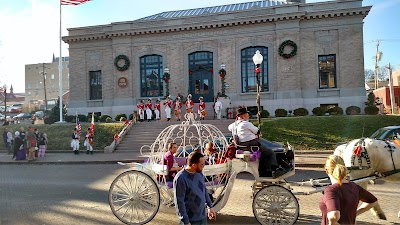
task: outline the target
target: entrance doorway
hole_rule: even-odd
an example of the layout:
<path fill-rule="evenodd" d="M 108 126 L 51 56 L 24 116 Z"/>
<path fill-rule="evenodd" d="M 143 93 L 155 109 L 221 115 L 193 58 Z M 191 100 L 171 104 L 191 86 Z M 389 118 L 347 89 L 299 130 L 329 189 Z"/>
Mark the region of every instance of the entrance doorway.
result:
<path fill-rule="evenodd" d="M 192 96 L 193 101 L 197 103 L 199 102 L 199 97 L 203 97 L 204 102 L 213 102 L 214 91 L 213 90 L 213 52 L 195 52 L 190 54 L 189 55 L 189 91 Z"/>

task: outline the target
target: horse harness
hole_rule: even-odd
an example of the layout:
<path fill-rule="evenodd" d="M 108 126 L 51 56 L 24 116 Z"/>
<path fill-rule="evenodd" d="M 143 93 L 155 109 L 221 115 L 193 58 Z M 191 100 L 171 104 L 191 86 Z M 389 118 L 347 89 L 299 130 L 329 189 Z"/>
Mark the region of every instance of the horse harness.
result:
<path fill-rule="evenodd" d="M 351 160 L 351 167 L 347 167 L 348 170 L 363 170 L 370 169 L 371 167 L 371 163 L 366 147 L 365 149 L 365 144 L 364 139 L 360 139 L 356 144 L 356 148 L 353 150 L 353 154 Z M 368 166 L 363 166 L 362 163 L 362 158 L 365 158 Z M 358 159 L 358 166 L 355 166 L 355 160 L 356 156 Z"/>

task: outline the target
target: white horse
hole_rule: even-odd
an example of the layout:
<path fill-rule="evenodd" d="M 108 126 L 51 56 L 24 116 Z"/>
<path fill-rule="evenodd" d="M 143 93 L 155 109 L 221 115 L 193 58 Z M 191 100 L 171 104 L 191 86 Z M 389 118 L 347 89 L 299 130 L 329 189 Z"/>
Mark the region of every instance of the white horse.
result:
<path fill-rule="evenodd" d="M 346 165 L 349 169 L 350 173 L 349 175 L 351 180 L 372 175 L 376 173 L 385 174 L 391 171 L 398 173 L 391 175 L 387 174 L 383 179 L 387 180 L 396 181 L 400 181 L 400 146 L 392 142 L 387 142 L 374 139 L 366 138 L 364 139 L 358 139 L 350 141 L 348 144 L 344 144 L 339 146 L 335 149 L 334 154 L 342 157 Z M 380 206 L 376 205 L 371 211 L 374 215 L 381 219 L 386 219 L 386 217 Z M 362 182 L 358 184 L 367 190 L 367 182 Z"/>

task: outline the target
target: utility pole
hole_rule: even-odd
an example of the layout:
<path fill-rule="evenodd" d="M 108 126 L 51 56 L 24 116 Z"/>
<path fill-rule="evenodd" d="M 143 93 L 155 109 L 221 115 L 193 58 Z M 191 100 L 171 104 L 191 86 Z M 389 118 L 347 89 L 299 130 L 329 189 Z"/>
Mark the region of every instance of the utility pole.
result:
<path fill-rule="evenodd" d="M 374 76 L 375 78 L 374 83 L 375 81 L 374 89 L 375 91 L 378 87 L 378 67 L 379 69 L 378 62 L 381 60 L 382 52 L 379 52 L 379 45 L 380 41 L 378 40 L 377 39 L 376 48 L 375 65 Z"/>
<path fill-rule="evenodd" d="M 43 69 L 41 73 L 43 77 L 44 91 L 44 96 L 45 100 L 44 98 L 45 104 L 45 110 L 49 109 L 48 108 L 47 98 L 46 83 L 46 77 L 47 73 L 45 71 L 45 65 L 43 62 L 42 66 L 42 70 Z"/>
<path fill-rule="evenodd" d="M 393 82 L 391 76 L 392 74 L 390 62 L 387 67 L 389 71 L 388 70 L 389 74 L 389 86 L 391 106 L 391 110 L 392 114 L 393 114 L 397 113 L 395 111 L 396 108 L 395 107 L 394 97 L 393 95 L 394 93 L 393 86 Z"/>

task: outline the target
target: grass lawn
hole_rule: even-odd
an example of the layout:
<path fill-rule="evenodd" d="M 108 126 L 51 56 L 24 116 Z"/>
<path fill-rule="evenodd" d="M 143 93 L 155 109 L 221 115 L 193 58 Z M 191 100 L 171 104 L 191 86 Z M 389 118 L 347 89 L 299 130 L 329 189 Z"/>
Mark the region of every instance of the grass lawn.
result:
<path fill-rule="evenodd" d="M 48 150 L 71 150 L 70 143 L 71 138 L 73 131 L 75 127 L 75 123 L 69 123 L 65 124 L 54 124 L 50 125 L 44 124 L 36 125 L 32 125 L 33 127 L 38 129 L 39 131 L 47 134 L 48 138 Z M 95 144 L 94 149 L 99 150 L 103 150 L 105 146 L 110 145 L 114 139 L 114 134 L 119 133 L 125 123 L 95 123 L 95 136 L 94 140 Z M 83 145 L 83 141 L 85 137 L 87 129 L 90 125 L 90 123 L 81 123 L 81 142 L 80 149 L 87 149 Z M 28 124 L 17 124 L 13 125 L 3 126 L 1 132 L 3 132 L 3 127 L 11 128 L 13 131 L 13 137 L 15 131 L 20 129 L 22 127 L 27 131 Z M 4 149 L 4 144 L 2 140 L 0 144 L 0 149 Z"/>
<path fill-rule="evenodd" d="M 363 137 L 367 137 L 374 133 L 379 128 L 391 125 L 400 125 L 400 116 L 377 115 L 373 116 L 365 115 L 358 115 L 356 116 L 313 116 L 299 117 L 277 118 L 267 119 L 262 121 L 262 129 L 263 138 L 274 141 L 285 143 L 288 141 L 290 144 L 294 145 L 295 149 L 314 150 L 331 150 L 335 149 L 337 143 L 342 142 L 347 142 L 351 140 Z"/>

